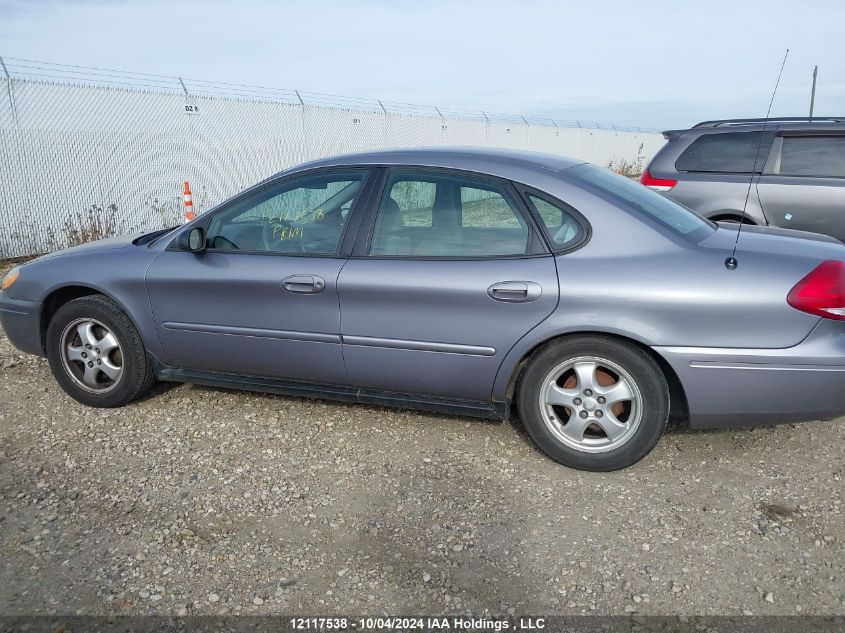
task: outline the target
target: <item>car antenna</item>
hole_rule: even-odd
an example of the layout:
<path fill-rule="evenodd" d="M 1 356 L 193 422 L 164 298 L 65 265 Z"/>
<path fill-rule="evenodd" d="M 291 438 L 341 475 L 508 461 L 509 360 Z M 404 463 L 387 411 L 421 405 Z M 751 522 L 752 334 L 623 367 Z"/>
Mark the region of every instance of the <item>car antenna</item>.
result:
<path fill-rule="evenodd" d="M 746 211 L 761 149 L 764 141 L 765 135 L 764 135 L 771 111 L 789 52 L 788 47 L 784 55 L 782 63 L 763 124 L 760 137 L 756 151 L 743 207 L 742 213 L 731 256 L 725 260 L 725 267 L 729 270 L 735 270 L 738 265 L 736 255 L 739 239 L 746 216 Z"/>

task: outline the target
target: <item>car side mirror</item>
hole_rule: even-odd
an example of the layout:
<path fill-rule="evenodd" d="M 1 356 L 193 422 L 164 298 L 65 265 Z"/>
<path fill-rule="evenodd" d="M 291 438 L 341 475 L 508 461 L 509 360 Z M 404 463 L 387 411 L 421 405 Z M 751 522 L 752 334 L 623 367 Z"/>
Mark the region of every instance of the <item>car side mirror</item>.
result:
<path fill-rule="evenodd" d="M 184 244 L 185 250 L 196 253 L 202 252 L 206 250 L 206 239 L 204 229 L 201 227 L 193 227 L 187 234 Z"/>

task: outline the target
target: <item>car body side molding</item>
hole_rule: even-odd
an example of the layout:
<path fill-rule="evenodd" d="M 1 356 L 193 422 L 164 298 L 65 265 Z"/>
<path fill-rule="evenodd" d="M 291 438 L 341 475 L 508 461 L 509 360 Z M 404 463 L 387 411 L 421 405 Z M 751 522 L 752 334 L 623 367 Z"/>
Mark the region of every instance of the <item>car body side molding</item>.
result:
<path fill-rule="evenodd" d="M 483 356 L 493 356 L 497 353 L 494 347 L 450 343 L 373 337 L 344 335 L 342 338 L 345 345 L 365 346 L 422 351 L 426 351 Z"/>
<path fill-rule="evenodd" d="M 269 329 L 167 321 L 163 323 L 163 327 L 170 330 L 243 336 L 340 344 L 424 351 L 482 356 L 493 356 L 497 353 L 494 347 L 428 341 L 345 335 Z"/>
<path fill-rule="evenodd" d="M 170 330 L 233 335 L 314 342 L 320 342 L 341 344 L 341 335 L 310 332 L 294 331 L 218 325 L 178 322 L 163 322 L 162 327 Z"/>

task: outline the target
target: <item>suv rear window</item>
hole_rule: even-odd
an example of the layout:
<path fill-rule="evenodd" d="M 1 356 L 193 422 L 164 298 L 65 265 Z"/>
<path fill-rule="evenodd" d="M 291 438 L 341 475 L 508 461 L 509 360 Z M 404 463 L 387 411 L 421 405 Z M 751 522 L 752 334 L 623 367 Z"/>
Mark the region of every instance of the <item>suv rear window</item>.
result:
<path fill-rule="evenodd" d="M 736 173 L 751 173 L 756 157 L 757 163 L 754 171 L 759 173 L 765 163 L 774 138 L 774 132 L 737 132 L 704 134 L 690 144 L 677 159 L 675 166 L 678 171 Z"/>
<path fill-rule="evenodd" d="M 799 137 L 785 136 L 783 140 L 780 163 L 779 174 L 790 176 L 808 176 L 845 178 L 845 136 L 837 137 Z"/>

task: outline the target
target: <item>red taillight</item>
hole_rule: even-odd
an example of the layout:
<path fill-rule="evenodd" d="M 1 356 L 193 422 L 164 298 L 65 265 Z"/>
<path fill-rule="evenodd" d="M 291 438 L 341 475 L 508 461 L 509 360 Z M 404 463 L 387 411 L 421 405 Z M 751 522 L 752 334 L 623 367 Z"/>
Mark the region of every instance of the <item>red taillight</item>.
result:
<path fill-rule="evenodd" d="M 838 320 L 845 320 L 845 262 L 833 260 L 827 260 L 820 264 L 792 288 L 787 298 L 788 304 L 799 310 L 826 318 Z"/>
<path fill-rule="evenodd" d="M 640 179 L 640 183 L 656 191 L 667 191 L 671 189 L 676 185 L 678 181 L 673 179 L 662 179 L 653 177 L 648 170 L 645 170 Z"/>

